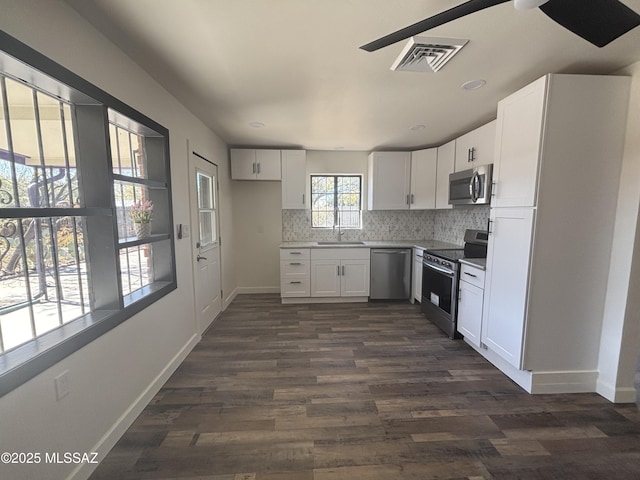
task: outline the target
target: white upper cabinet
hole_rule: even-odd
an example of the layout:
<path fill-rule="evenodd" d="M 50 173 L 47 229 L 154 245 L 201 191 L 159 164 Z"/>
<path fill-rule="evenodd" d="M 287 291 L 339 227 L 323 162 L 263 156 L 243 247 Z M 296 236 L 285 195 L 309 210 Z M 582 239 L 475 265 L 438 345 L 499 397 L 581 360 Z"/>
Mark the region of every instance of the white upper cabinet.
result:
<path fill-rule="evenodd" d="M 476 166 L 490 164 L 494 162 L 494 155 L 496 128 L 496 121 L 494 120 L 456 139 L 455 168 L 456 172 L 469 169 Z"/>
<path fill-rule="evenodd" d="M 547 77 L 543 77 L 533 83 L 499 102 L 495 146 L 495 159 L 493 174 L 494 185 L 492 207 L 517 207 L 536 206 L 536 195 L 540 152 L 542 140 L 543 123 Z"/>
<path fill-rule="evenodd" d="M 281 151 L 272 149 L 231 149 L 230 154 L 232 179 L 237 180 L 281 180 Z"/>
<path fill-rule="evenodd" d="M 456 145 L 456 141 L 453 140 L 448 143 L 437 148 L 437 171 L 436 194 L 436 209 L 447 209 L 453 207 L 449 203 L 449 175 L 454 172 Z"/>
<path fill-rule="evenodd" d="M 422 210 L 435 208 L 436 192 L 437 152 L 437 148 L 432 148 L 411 152 L 410 195 L 410 209 L 420 209 Z"/>
<path fill-rule="evenodd" d="M 411 152 L 374 152 L 369 155 L 368 168 L 368 210 L 408 210 L 410 205 L 411 167 Z"/>
<path fill-rule="evenodd" d="M 282 172 L 282 209 L 303 209 L 307 208 L 306 190 L 306 151 L 302 150 L 281 150 Z"/>

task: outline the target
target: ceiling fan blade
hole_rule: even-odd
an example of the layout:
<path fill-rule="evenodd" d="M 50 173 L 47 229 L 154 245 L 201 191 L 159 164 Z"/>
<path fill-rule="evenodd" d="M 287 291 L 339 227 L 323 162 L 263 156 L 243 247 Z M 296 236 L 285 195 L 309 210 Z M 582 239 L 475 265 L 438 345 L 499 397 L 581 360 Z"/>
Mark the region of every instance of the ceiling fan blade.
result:
<path fill-rule="evenodd" d="M 465 16 L 493 6 L 511 1 L 512 0 L 469 0 L 469 1 L 409 26 L 387 35 L 381 38 L 360 47 L 364 51 L 372 52 L 419 34 L 425 31 L 436 27 Z"/>
<path fill-rule="evenodd" d="M 549 17 L 578 36 L 599 47 L 603 47 L 640 24 L 640 15 L 617 0 L 551 0 L 539 7 Z"/>

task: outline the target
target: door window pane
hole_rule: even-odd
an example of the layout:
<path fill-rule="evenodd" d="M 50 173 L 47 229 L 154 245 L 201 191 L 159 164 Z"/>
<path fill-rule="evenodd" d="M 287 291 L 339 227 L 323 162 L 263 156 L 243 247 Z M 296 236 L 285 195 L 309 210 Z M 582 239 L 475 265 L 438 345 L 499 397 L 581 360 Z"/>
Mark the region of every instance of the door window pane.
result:
<path fill-rule="evenodd" d="M 196 182 L 198 190 L 199 228 L 199 232 L 200 248 L 205 248 L 215 243 L 217 238 L 216 210 L 215 207 L 215 178 L 202 172 L 198 171 L 196 174 Z"/>

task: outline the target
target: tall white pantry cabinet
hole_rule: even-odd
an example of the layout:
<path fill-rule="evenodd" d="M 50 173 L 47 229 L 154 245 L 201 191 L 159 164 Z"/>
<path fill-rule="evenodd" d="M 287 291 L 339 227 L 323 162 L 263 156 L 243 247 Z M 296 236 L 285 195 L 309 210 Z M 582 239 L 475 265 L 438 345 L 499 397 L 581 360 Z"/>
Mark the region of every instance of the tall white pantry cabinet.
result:
<path fill-rule="evenodd" d="M 540 79 L 498 103 L 494 172 L 494 196 L 492 200 L 482 332 L 480 351 L 526 390 L 533 393 L 596 391 L 599 342 L 603 315 L 628 105 L 630 79 L 626 77 L 550 74 Z"/>

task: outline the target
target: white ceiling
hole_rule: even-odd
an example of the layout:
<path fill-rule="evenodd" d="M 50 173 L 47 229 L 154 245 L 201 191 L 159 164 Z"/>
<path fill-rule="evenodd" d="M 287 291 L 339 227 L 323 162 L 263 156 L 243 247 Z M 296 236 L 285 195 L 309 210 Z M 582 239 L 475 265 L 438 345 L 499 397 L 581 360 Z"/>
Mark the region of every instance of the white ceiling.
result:
<path fill-rule="evenodd" d="M 601 50 L 571 33 L 537 10 L 518 11 L 508 2 L 428 31 L 427 36 L 469 39 L 469 43 L 439 73 L 392 72 L 389 68 L 406 43 L 402 42 L 369 54 L 358 46 L 459 4 L 465 0 L 66 0 L 76 9 L 232 146 L 293 146 L 316 150 L 370 150 L 384 148 L 408 149 L 439 145 L 496 117 L 496 101 L 546 73 L 611 73 L 640 59 L 640 26 Z M 475 79 L 485 79 L 488 85 L 476 91 L 463 91 L 460 84 Z M 631 8 L 640 13 L 640 0 L 623 0 Z M 251 128 L 249 122 L 264 122 L 265 128 Z M 426 125 L 423 130 L 411 130 L 414 125 Z"/>

